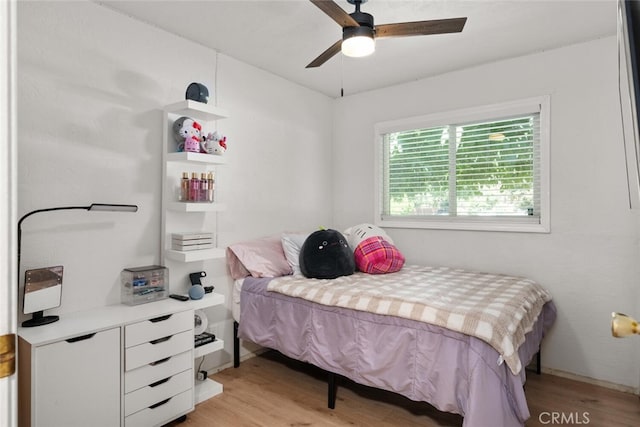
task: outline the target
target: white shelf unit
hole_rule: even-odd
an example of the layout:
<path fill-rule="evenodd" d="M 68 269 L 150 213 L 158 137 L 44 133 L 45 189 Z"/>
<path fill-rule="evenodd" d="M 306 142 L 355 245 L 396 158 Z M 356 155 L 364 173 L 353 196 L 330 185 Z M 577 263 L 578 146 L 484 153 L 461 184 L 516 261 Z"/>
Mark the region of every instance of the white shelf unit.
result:
<path fill-rule="evenodd" d="M 211 260 L 225 259 L 225 249 L 217 247 L 217 214 L 226 209 L 226 204 L 218 202 L 218 177 L 216 173 L 216 186 L 214 192 L 214 202 L 186 202 L 178 201 L 177 194 L 182 173 L 201 173 L 216 172 L 217 167 L 227 164 L 226 156 L 188 152 L 177 152 L 172 130 L 174 121 L 183 116 L 189 117 L 199 122 L 202 126 L 203 134 L 217 130 L 217 121 L 229 117 L 228 112 L 223 108 L 188 100 L 165 106 L 163 116 L 163 167 L 161 237 L 161 260 L 169 269 L 172 283 L 178 283 L 185 280 L 192 271 L 207 270 L 207 262 Z M 171 249 L 171 232 L 214 232 L 214 248 L 189 251 L 180 251 Z M 223 385 L 209 379 L 202 381 L 194 378 L 194 405 L 223 392 Z M 185 303 L 195 310 L 224 305 L 224 296 L 216 294 L 206 294 L 203 299 Z M 221 339 L 195 348 L 192 355 L 194 359 L 222 350 L 225 344 Z M 183 289 L 177 289 L 173 286 L 172 293 L 184 293 Z M 197 376 L 196 368 L 194 364 L 194 376 Z"/>
<path fill-rule="evenodd" d="M 194 358 L 201 357 L 206 355 L 223 349 L 224 347 L 224 340 L 217 339 L 214 341 L 194 348 Z"/>
<path fill-rule="evenodd" d="M 217 395 L 223 393 L 223 385 L 211 379 L 208 378 L 204 380 L 195 379 L 194 386 L 194 405 L 200 403 Z M 220 339 L 216 339 L 215 341 L 194 348 L 193 357 L 196 358 L 203 357 L 209 354 L 222 350 L 224 347 L 224 341 Z M 192 304 L 196 304 L 195 307 L 201 308 L 205 308 L 224 304 L 224 297 L 219 294 L 213 294 L 215 298 L 207 298 L 211 294 L 207 295 L 201 300 L 191 301 Z M 198 304 L 201 301 L 203 302 Z"/>
<path fill-rule="evenodd" d="M 200 121 L 212 121 L 227 118 L 230 116 L 226 109 L 209 104 L 207 104 L 191 100 L 185 100 L 166 106 L 164 109 L 165 112 L 177 115 L 190 117 Z"/>
<path fill-rule="evenodd" d="M 172 153 L 167 153 L 167 161 L 188 163 L 195 162 L 207 164 L 218 165 L 222 165 L 227 163 L 226 158 L 220 155 L 215 155 L 199 153 L 189 152 L 176 152 Z"/>
<path fill-rule="evenodd" d="M 203 298 L 199 300 L 190 300 L 187 302 L 190 308 L 194 310 L 223 305 L 225 303 L 225 299 L 224 295 L 213 292 L 215 293 L 211 293 L 205 294 Z"/>
<path fill-rule="evenodd" d="M 211 398 L 222 393 L 223 391 L 223 385 L 213 380 L 209 379 L 206 379 L 202 381 L 196 380 L 194 387 L 194 404 L 198 404 Z"/>
<path fill-rule="evenodd" d="M 226 109 L 190 100 L 185 100 L 164 107 L 163 132 L 163 186 L 161 229 L 161 258 L 163 262 L 167 259 L 177 262 L 187 263 L 225 258 L 224 250 L 218 248 L 184 252 L 170 249 L 170 232 L 185 232 L 187 223 L 193 228 L 192 222 L 205 223 L 204 217 L 198 217 L 195 222 L 188 219 L 189 215 L 205 215 L 209 213 L 216 213 L 226 210 L 226 205 L 217 201 L 211 202 L 186 202 L 178 201 L 177 194 L 181 175 L 180 171 L 189 172 L 188 168 L 196 169 L 202 172 L 214 171 L 216 167 L 227 163 L 226 158 L 222 155 L 187 152 L 177 152 L 171 129 L 174 121 L 182 116 L 193 118 L 203 126 L 203 133 L 208 130 L 212 131 L 216 121 L 229 117 Z M 179 215 L 185 214 L 184 218 L 168 221 L 169 212 Z M 219 193 L 214 189 L 214 199 Z M 214 247 L 218 236 L 214 235 Z M 177 227 L 180 222 L 185 227 Z M 210 231 L 200 229 L 196 230 L 191 231 Z"/>
<path fill-rule="evenodd" d="M 225 256 L 225 250 L 220 248 L 214 248 L 210 249 L 204 249 L 189 251 L 181 251 L 169 249 L 165 251 L 165 258 L 178 262 L 187 263 L 198 261 L 202 261 L 219 259 L 223 259 Z"/>
<path fill-rule="evenodd" d="M 172 202 L 167 204 L 167 209 L 176 212 L 217 212 L 226 210 L 226 205 L 222 203 L 216 202 L 211 203 L 205 202 Z"/>

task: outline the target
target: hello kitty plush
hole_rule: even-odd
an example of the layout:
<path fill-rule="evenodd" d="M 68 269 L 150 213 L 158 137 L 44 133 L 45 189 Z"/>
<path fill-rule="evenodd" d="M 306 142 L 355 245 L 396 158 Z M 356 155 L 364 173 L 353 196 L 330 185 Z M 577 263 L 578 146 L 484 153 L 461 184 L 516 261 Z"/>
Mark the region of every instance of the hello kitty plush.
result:
<path fill-rule="evenodd" d="M 200 144 L 202 140 L 202 128 L 200 124 L 191 118 L 183 116 L 176 120 L 173 125 L 174 137 L 178 145 L 178 151 L 200 152 Z"/>
<path fill-rule="evenodd" d="M 392 244 L 394 243 L 391 237 L 381 228 L 369 223 L 363 223 L 349 228 L 343 231 L 343 234 L 346 238 L 351 248 L 355 250 L 361 242 L 369 238 L 375 236 L 380 236 L 385 240 Z"/>
<path fill-rule="evenodd" d="M 201 152 L 212 154 L 221 155 L 225 152 L 227 148 L 226 141 L 226 136 L 222 136 L 217 132 L 210 133 L 204 138 L 204 142 L 201 146 Z"/>

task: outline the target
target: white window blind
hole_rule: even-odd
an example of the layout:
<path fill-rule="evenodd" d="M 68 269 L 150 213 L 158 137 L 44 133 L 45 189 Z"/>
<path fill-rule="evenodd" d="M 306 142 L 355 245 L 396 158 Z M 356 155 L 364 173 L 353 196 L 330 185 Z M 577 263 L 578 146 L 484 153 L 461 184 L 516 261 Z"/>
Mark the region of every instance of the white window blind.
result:
<path fill-rule="evenodd" d="M 530 108 L 490 108 L 472 115 L 468 110 L 458 115 L 468 120 L 456 121 L 456 115 L 431 117 L 383 126 L 378 131 L 382 145 L 379 194 L 381 222 L 395 221 L 400 224 L 425 220 L 438 222 L 441 228 L 444 221 L 475 224 L 524 223 L 541 225 L 544 219 L 546 199 L 542 197 L 546 190 L 542 185 L 543 155 L 547 141 L 543 142 L 546 132 L 541 130 L 541 103 L 533 103 Z M 422 120 L 429 125 L 423 127 L 418 126 Z M 475 225 L 474 229 L 484 229 Z"/>

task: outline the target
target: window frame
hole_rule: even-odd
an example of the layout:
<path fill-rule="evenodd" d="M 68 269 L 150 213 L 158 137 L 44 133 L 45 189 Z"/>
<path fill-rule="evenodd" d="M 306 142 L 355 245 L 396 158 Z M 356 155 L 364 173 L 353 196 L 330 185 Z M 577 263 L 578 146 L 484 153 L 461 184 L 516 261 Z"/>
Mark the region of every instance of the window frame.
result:
<path fill-rule="evenodd" d="M 550 222 L 550 95 L 545 95 L 514 101 L 461 109 L 376 123 L 374 127 L 375 136 L 374 173 L 375 224 L 381 227 L 398 228 L 436 229 L 518 232 L 549 233 L 551 229 Z M 384 134 L 422 128 L 428 128 L 468 122 L 498 119 L 520 114 L 529 114 L 539 112 L 540 137 L 539 146 L 540 165 L 539 170 L 540 185 L 539 189 L 540 209 L 540 218 L 491 216 L 454 216 L 456 217 L 431 215 L 419 216 L 391 216 L 387 217 L 383 216 L 384 190 Z"/>

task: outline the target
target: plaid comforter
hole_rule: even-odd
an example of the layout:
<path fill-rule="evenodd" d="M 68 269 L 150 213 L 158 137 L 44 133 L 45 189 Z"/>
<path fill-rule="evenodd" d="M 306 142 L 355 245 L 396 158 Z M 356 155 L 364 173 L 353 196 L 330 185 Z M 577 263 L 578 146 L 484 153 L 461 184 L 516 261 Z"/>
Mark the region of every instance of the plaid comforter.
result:
<path fill-rule="evenodd" d="M 397 273 L 374 275 L 358 272 L 353 275 L 328 280 L 318 279 L 308 279 L 299 275 L 278 277 L 269 283 L 267 290 L 304 299 L 320 304 L 400 317 L 433 324 L 476 337 L 486 342 L 496 350 L 512 372 L 517 375 L 523 367 L 518 355 L 518 349 L 525 339 L 525 334 L 531 330 L 544 304 L 552 299 L 550 294 L 538 284 L 526 278 L 468 271 L 443 267 L 406 266 Z"/>

